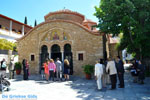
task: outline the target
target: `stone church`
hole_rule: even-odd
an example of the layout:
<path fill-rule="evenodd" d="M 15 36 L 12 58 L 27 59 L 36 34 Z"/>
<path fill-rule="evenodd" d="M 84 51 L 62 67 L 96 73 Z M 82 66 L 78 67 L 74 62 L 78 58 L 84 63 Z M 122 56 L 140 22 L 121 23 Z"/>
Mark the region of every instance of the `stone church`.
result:
<path fill-rule="evenodd" d="M 98 30 L 97 31 L 95 27 L 96 23 L 90 20 L 85 18 L 85 16 L 77 12 L 74 12 L 67 9 L 63 9 L 65 10 L 55 11 L 57 12 L 51 12 L 45 16 L 44 15 L 45 20 L 44 22 L 38 25 L 29 31 L 26 35 L 19 39 L 17 44 L 18 46 L 18 50 L 19 60 L 21 63 L 23 59 L 27 59 L 29 62 L 30 68 L 30 72 L 33 73 L 40 73 L 42 63 L 48 58 L 53 58 L 55 61 L 58 56 L 62 62 L 64 59 L 68 59 L 70 63 L 71 67 L 71 71 L 70 73 L 74 75 L 83 75 L 83 71 L 82 67 L 83 65 L 90 64 L 94 65 L 96 60 L 99 60 L 99 58 L 103 58 L 103 43 L 102 36 Z"/>

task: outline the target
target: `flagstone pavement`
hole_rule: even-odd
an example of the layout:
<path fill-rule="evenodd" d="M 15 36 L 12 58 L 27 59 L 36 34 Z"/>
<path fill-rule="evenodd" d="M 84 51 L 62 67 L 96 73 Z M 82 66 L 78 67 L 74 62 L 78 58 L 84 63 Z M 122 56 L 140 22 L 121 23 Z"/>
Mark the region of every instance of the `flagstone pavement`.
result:
<path fill-rule="evenodd" d="M 145 84 L 143 85 L 138 84 L 136 83 L 132 83 L 132 78 L 129 72 L 126 72 L 125 77 L 125 88 L 118 88 L 115 90 L 109 90 L 110 85 L 107 85 L 107 89 L 103 89 L 102 91 L 98 91 L 96 88 L 96 82 L 94 79 L 90 80 L 86 80 L 85 78 L 82 78 L 74 76 L 70 76 L 70 81 L 66 81 L 60 82 L 61 81 L 52 82 L 48 82 L 44 80 L 41 79 L 40 75 L 31 75 L 27 81 L 23 80 L 22 79 L 22 75 L 16 76 L 15 75 L 15 79 L 8 80 L 11 82 L 10 91 L 6 91 L 1 94 L 0 95 L 0 100 L 150 100 L 150 78 L 146 78 L 145 80 Z"/>

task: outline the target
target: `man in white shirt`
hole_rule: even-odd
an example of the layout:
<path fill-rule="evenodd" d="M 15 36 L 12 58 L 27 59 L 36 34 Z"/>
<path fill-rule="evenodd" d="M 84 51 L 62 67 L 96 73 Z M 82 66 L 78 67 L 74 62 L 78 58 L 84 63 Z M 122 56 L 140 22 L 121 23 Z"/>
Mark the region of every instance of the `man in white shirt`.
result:
<path fill-rule="evenodd" d="M 97 82 L 98 90 L 101 90 L 102 88 L 102 78 L 103 72 L 103 68 L 102 64 L 101 64 L 97 61 L 96 60 L 95 69 L 95 75 Z"/>
<path fill-rule="evenodd" d="M 62 64 L 60 60 L 59 59 L 58 57 L 57 60 L 55 64 L 56 64 L 56 73 L 57 79 L 61 78 L 59 79 L 62 80 Z"/>

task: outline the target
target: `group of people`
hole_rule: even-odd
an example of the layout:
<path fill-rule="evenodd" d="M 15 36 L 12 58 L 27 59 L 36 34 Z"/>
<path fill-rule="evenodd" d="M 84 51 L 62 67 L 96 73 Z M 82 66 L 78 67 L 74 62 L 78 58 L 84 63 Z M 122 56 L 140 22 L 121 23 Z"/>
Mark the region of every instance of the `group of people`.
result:
<path fill-rule="evenodd" d="M 108 58 L 108 61 L 106 62 L 103 61 L 103 59 L 100 59 L 100 61 L 97 61 L 95 65 L 95 79 L 97 80 L 97 84 L 98 90 L 102 90 L 103 87 L 106 87 L 106 82 L 107 84 L 110 79 L 111 86 L 110 90 L 112 90 L 116 89 L 117 77 L 118 75 L 119 83 L 119 88 L 123 88 L 125 87 L 124 82 L 124 69 L 123 62 L 118 55 L 117 58 L 115 60 L 111 58 Z"/>
<path fill-rule="evenodd" d="M 145 74 L 144 75 L 145 70 L 145 66 L 143 65 L 141 61 L 136 61 L 136 59 L 134 59 L 131 66 L 131 71 L 130 69 L 131 73 L 132 77 L 133 75 L 133 82 L 135 83 L 139 82 L 137 83 L 144 84 Z"/>
<path fill-rule="evenodd" d="M 47 60 L 44 62 L 42 68 L 43 66 L 42 72 L 42 79 L 44 75 L 43 74 L 44 73 L 45 73 L 45 77 L 47 81 L 51 80 L 54 81 L 55 75 L 57 79 L 61 81 L 62 81 L 62 77 L 64 73 L 64 76 L 65 80 L 69 80 L 69 71 L 70 67 L 69 62 L 66 58 L 64 61 L 64 66 L 62 63 L 58 57 L 55 63 L 53 59 Z"/>
<path fill-rule="evenodd" d="M 11 61 L 6 63 L 6 60 L 4 58 L 1 62 L 1 68 L 0 69 L 4 71 L 6 71 L 6 75 L 9 79 L 13 79 L 14 77 L 15 66 L 14 65 L 14 58 L 12 58 L 9 60 Z"/>
<path fill-rule="evenodd" d="M 23 70 L 23 78 L 24 80 L 28 80 L 29 72 L 29 64 L 27 60 L 25 59 L 24 58 L 22 62 Z"/>

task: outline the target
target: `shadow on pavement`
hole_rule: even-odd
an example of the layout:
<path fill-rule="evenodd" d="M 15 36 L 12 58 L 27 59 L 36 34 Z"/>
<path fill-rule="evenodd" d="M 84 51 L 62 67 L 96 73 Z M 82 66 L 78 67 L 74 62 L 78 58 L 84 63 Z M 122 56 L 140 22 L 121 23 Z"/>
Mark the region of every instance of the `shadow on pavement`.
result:
<path fill-rule="evenodd" d="M 112 90 L 104 89 L 102 91 L 98 91 L 97 88 L 96 81 L 94 80 L 86 80 L 85 78 L 81 78 L 76 76 L 70 76 L 70 80 L 66 82 L 65 80 L 65 85 L 69 87 L 74 91 L 78 94 L 77 95 L 76 97 L 83 100 L 150 100 L 150 78 L 146 78 L 145 80 L 145 84 L 144 85 L 140 85 L 136 83 L 132 83 L 132 78 L 129 72 L 126 72 L 125 77 L 125 88 L 123 89 L 117 88 L 116 90 Z M 51 83 L 61 83 L 59 84 L 63 83 L 59 81 L 53 82 L 47 82 L 46 80 L 42 80 L 40 75 L 39 74 L 37 75 L 33 75 L 29 76 L 29 80 L 26 81 L 36 81 L 34 82 L 37 83 L 41 85 L 43 85 Z M 23 75 L 15 75 L 15 79 L 11 80 L 12 81 L 24 81 L 26 80 L 23 80 Z M 108 85 L 107 88 L 109 87 Z"/>
<path fill-rule="evenodd" d="M 73 80 L 67 83 L 69 84 L 66 84 L 66 85 L 71 87 L 73 90 L 77 92 L 77 98 L 79 98 L 83 100 L 101 100 L 103 98 L 106 91 L 106 88 L 101 91 L 97 90 L 97 88 L 96 81 L 92 79 L 93 80 L 87 80 L 87 79 L 74 76 L 75 77 L 71 77 L 71 80 Z"/>

